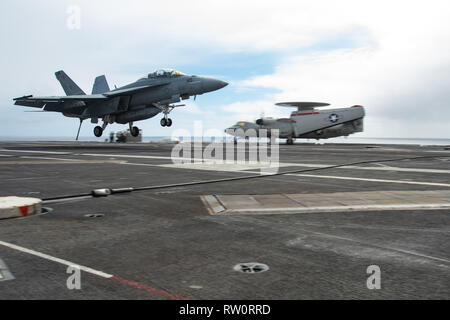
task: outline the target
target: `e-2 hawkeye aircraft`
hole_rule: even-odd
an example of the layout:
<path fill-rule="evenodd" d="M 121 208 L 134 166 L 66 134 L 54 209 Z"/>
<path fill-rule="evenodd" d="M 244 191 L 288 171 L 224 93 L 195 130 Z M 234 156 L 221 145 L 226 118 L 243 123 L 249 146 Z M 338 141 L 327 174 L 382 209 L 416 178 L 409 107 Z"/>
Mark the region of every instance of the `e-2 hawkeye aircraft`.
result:
<path fill-rule="evenodd" d="M 330 105 L 328 103 L 312 102 L 282 102 L 275 105 L 286 107 L 295 107 L 298 109 L 290 114 L 290 118 L 282 118 L 278 119 L 268 118 L 262 118 L 252 122 L 240 121 L 233 126 L 225 130 L 226 133 L 239 137 L 247 138 L 256 136 L 259 137 L 259 129 L 266 129 L 268 138 L 270 135 L 270 129 L 279 129 L 279 138 L 285 138 L 287 144 L 293 144 L 295 138 L 301 138 L 324 139 L 341 136 L 347 136 L 354 133 L 363 131 L 363 118 L 365 114 L 364 108 L 358 104 L 348 108 L 330 109 L 317 109 Z"/>
<path fill-rule="evenodd" d="M 54 73 L 63 88 L 67 96 L 51 96 L 41 97 L 25 96 L 14 99 L 16 105 L 41 108 L 45 111 L 61 112 L 64 116 L 78 118 L 80 122 L 76 139 L 78 138 L 82 122 L 90 118 L 92 123 L 98 123 L 100 117 L 103 121 L 103 125 L 94 127 L 94 135 L 100 137 L 108 124 L 116 123 L 123 124 L 129 123 L 130 133 L 134 136 L 139 136 L 139 130 L 132 122 L 152 118 L 161 112 L 165 115 L 160 122 L 161 126 L 171 127 L 172 121 L 167 115 L 176 107 L 184 106 L 175 104 L 190 97 L 217 90 L 227 86 L 226 82 L 212 78 L 185 74 L 172 69 L 161 69 L 151 73 L 147 76 L 127 85 L 111 90 L 104 75 L 97 77 L 94 83 L 91 95 L 86 95 L 63 70 Z"/>

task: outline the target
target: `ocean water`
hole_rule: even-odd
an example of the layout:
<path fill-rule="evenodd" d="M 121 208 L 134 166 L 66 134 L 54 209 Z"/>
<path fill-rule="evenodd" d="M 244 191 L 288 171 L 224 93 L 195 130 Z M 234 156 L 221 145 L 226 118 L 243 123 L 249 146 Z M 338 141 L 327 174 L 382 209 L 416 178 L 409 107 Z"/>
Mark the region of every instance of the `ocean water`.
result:
<path fill-rule="evenodd" d="M 297 139 L 295 143 L 311 143 L 330 144 L 328 143 L 339 144 L 397 144 L 420 145 L 429 146 L 433 145 L 444 146 L 450 146 L 450 139 L 444 138 L 384 138 L 370 137 L 366 138 L 348 136 L 350 137 L 342 137 L 327 139 L 322 139 L 318 141 L 314 139 Z M 0 137 L 0 141 L 7 141 L 5 142 L 18 141 L 74 141 L 74 138 L 70 137 L 43 136 L 39 137 L 18 137 L 11 136 L 7 137 Z M 156 142 L 167 141 L 171 138 L 167 136 L 143 136 L 143 142 Z M 107 135 L 101 138 L 89 136 L 84 137 L 80 137 L 78 141 L 83 141 L 102 142 L 108 139 Z M 214 138 L 208 137 L 202 137 L 203 142 L 210 142 L 214 140 Z M 281 139 L 280 143 L 284 143 L 285 140 Z M 228 137 L 229 141 L 231 141 L 232 137 Z M 225 141 L 220 138 L 219 141 Z"/>

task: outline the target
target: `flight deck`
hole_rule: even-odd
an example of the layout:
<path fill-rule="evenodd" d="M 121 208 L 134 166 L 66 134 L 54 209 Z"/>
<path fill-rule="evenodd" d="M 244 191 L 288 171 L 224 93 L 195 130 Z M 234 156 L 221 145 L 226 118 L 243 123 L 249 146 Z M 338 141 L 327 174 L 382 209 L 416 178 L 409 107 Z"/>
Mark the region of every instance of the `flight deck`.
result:
<path fill-rule="evenodd" d="M 0 142 L 0 196 L 30 197 L 43 199 L 43 210 L 40 214 L 0 220 L 0 300 L 15 299 L 378 299 L 448 299 L 450 295 L 450 146 L 340 144 L 297 144 L 279 146 L 280 167 L 277 175 L 262 175 L 254 164 L 173 163 L 171 156 L 173 144 L 159 143 L 35 142 Z M 70 265 L 81 269 L 80 289 L 69 289 Z M 370 287 L 372 266 L 379 268 L 379 288 Z M 120 190 L 104 196 L 91 196 L 95 189 Z"/>

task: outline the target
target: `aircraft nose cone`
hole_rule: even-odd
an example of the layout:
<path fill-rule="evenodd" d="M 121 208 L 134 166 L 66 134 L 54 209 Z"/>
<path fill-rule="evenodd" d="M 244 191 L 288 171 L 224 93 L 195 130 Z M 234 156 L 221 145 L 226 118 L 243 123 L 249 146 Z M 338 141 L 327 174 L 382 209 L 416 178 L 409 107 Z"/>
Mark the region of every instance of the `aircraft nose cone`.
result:
<path fill-rule="evenodd" d="M 231 127 L 229 127 L 224 130 L 224 132 L 232 135 L 236 132 L 237 128 L 233 126 Z"/>
<path fill-rule="evenodd" d="M 228 83 L 224 81 L 216 79 L 210 78 L 205 78 L 203 82 L 203 90 L 204 88 L 205 92 L 209 92 L 213 91 L 218 90 L 228 85 Z"/>
<path fill-rule="evenodd" d="M 219 90 L 220 89 L 228 85 L 228 83 L 224 81 L 220 80 L 216 80 L 218 81 Z"/>

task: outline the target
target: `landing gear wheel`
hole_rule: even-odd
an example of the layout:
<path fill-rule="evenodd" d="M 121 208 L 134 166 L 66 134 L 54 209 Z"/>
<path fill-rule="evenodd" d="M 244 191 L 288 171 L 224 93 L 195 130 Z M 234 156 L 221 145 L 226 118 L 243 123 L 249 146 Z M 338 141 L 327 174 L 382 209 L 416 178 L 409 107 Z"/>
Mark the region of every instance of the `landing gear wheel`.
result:
<path fill-rule="evenodd" d="M 167 122 L 165 118 L 162 118 L 160 122 L 161 126 L 165 127 L 167 124 Z"/>
<path fill-rule="evenodd" d="M 172 121 L 169 117 L 166 121 L 166 126 L 169 127 L 172 125 Z"/>
<path fill-rule="evenodd" d="M 102 127 L 98 126 L 97 125 L 94 129 L 94 135 L 97 137 L 101 137 L 103 132 L 103 131 Z"/>
<path fill-rule="evenodd" d="M 135 126 L 133 127 L 132 128 L 131 132 L 130 132 L 133 137 L 137 137 L 139 134 L 139 128 Z"/>

